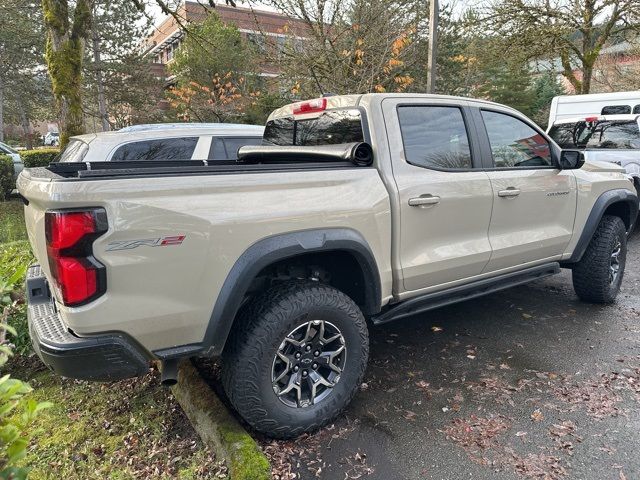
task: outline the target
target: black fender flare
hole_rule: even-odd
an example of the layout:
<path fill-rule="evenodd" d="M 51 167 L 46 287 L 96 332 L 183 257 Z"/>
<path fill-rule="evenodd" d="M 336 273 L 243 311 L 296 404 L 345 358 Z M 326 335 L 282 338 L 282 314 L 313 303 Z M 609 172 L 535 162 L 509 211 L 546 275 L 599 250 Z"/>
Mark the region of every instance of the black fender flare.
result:
<path fill-rule="evenodd" d="M 362 269 L 365 280 L 365 303 L 362 308 L 364 315 L 373 315 L 381 310 L 381 281 L 376 261 L 370 247 L 362 235 L 353 229 L 345 228 L 330 228 L 328 229 L 306 230 L 267 237 L 253 244 L 239 257 L 228 274 L 216 300 L 202 344 L 203 350 L 212 355 L 220 355 L 223 350 L 237 313 L 246 294 L 253 280 L 262 269 L 278 261 L 311 252 L 344 251 L 353 255 Z"/>
<path fill-rule="evenodd" d="M 580 261 L 590 242 L 607 208 L 617 203 L 626 203 L 629 207 L 629 218 L 624 219 L 628 232 L 632 232 L 638 213 L 638 197 L 630 191 L 625 189 L 615 189 L 607 191 L 600 195 L 594 204 L 575 248 L 570 258 L 562 262 L 562 266 Z"/>

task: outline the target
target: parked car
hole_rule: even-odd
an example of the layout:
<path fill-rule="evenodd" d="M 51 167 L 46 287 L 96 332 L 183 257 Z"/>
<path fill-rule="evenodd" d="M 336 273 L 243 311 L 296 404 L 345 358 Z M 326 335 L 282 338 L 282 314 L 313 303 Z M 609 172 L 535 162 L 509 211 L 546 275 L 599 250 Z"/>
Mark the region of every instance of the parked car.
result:
<path fill-rule="evenodd" d="M 47 132 L 43 137 L 43 145 L 48 146 L 57 146 L 61 143 L 60 142 L 59 132 Z"/>
<path fill-rule="evenodd" d="M 576 95 L 566 95 L 554 97 L 551 104 L 550 109 L 548 127 L 562 120 L 576 117 L 580 117 L 584 118 L 589 116 L 600 115 L 629 114 L 640 114 L 640 91 L 632 91 L 628 92 L 622 92 Z"/>
<path fill-rule="evenodd" d="M 328 97 L 284 106 L 271 114 L 264 130 L 264 145 L 240 148 L 238 161 L 179 168 L 179 162 L 110 169 L 108 161 L 97 170 L 84 164 L 52 164 L 46 169 L 24 170 L 18 180 L 30 242 L 39 264 L 30 267 L 27 277 L 28 319 L 34 348 L 44 363 L 62 376 L 93 380 L 113 380 L 147 373 L 150 360 L 161 361 L 163 384 L 175 384 L 178 359 L 221 356 L 222 382 L 232 405 L 253 428 L 273 437 L 291 437 L 327 424 L 351 401 L 363 379 L 369 353 L 368 324 L 379 325 L 571 269 L 575 291 L 582 300 L 594 303 L 614 302 L 626 271 L 627 238 L 638 213 L 638 196 L 620 166 L 603 162 L 585 162 L 580 151 L 560 149 L 536 124 L 512 108 L 480 100 L 415 94 L 367 94 Z"/>
<path fill-rule="evenodd" d="M 587 160 L 612 162 L 623 167 L 633 179 L 636 190 L 640 193 L 640 114 L 632 115 L 616 115 L 577 117 L 564 119 L 556 122 L 550 127 L 548 132 L 551 137 L 561 148 L 582 150 Z"/>
<path fill-rule="evenodd" d="M 0 154 L 7 155 L 11 157 L 13 161 L 14 172 L 14 176 L 17 180 L 17 177 L 22 170 L 24 166 L 21 158 L 19 154 L 16 150 L 4 143 L 0 142 Z"/>
<path fill-rule="evenodd" d="M 202 160 L 234 160 L 239 146 L 261 144 L 264 127 L 253 125 L 238 125 L 234 127 L 215 128 L 207 127 L 157 128 L 126 131 L 106 132 L 82 135 L 71 137 L 67 146 L 58 159 L 59 162 L 106 161 L 120 162 L 137 161 Z"/>

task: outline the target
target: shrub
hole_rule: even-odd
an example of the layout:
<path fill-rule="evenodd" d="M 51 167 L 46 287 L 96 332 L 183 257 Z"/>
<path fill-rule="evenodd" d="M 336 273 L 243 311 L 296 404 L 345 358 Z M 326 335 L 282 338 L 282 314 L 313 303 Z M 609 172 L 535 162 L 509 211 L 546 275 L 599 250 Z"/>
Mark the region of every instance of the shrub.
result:
<path fill-rule="evenodd" d="M 6 155 L 0 155 L 0 201 L 6 199 L 15 187 L 14 172 L 13 160 L 10 156 Z"/>
<path fill-rule="evenodd" d="M 27 268 L 34 260 L 28 241 L 17 241 L 0 245 L 0 308 L 3 308 L 3 319 L 14 329 L 12 342 L 16 352 L 23 355 L 28 354 L 31 350 L 31 344 L 28 330 L 24 289 L 24 280 Z"/>
<path fill-rule="evenodd" d="M 51 163 L 60 152 L 60 150 L 56 148 L 45 148 L 41 149 L 20 151 L 20 155 L 26 168 L 41 167 L 46 167 Z"/>
<path fill-rule="evenodd" d="M 5 374 L 0 377 L 0 479 L 27 479 L 28 468 L 16 466 L 26 454 L 31 435 L 28 428 L 40 411 L 51 406 L 48 402 L 39 403 L 32 399 L 25 398 L 32 390 L 28 384 Z M 6 338 L 7 331 L 17 338 L 21 335 L 26 335 L 26 325 L 20 334 L 11 326 L 6 323 L 17 310 L 20 305 L 24 307 L 24 292 L 21 292 L 26 270 L 31 258 L 31 254 L 25 241 L 2 245 L 0 263 L 0 368 L 4 367 L 12 352 Z"/>

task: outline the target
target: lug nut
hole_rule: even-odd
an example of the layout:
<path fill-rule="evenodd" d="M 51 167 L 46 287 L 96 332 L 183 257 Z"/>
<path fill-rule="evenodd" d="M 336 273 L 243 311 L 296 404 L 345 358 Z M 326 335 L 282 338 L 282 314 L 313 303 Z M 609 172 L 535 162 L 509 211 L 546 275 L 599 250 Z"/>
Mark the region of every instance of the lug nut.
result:
<path fill-rule="evenodd" d="M 312 347 L 310 346 L 312 345 L 307 345 L 306 347 L 306 351 L 310 351 Z"/>
<path fill-rule="evenodd" d="M 317 357 L 320 355 L 320 351 L 316 350 L 314 353 L 314 356 Z"/>
<path fill-rule="evenodd" d="M 305 369 L 302 374 L 303 377 L 305 377 L 309 374 L 308 373 Z"/>
<path fill-rule="evenodd" d="M 295 371 L 293 372 L 298 372 L 299 370 L 299 366 L 295 365 L 297 366 L 294 366 L 293 370 Z"/>
<path fill-rule="evenodd" d="M 295 354 L 295 358 L 298 359 L 301 357 L 301 353 L 300 352 L 296 352 Z"/>
<path fill-rule="evenodd" d="M 314 370 L 318 368 L 318 364 L 316 363 L 315 362 L 312 366 L 312 367 Z"/>

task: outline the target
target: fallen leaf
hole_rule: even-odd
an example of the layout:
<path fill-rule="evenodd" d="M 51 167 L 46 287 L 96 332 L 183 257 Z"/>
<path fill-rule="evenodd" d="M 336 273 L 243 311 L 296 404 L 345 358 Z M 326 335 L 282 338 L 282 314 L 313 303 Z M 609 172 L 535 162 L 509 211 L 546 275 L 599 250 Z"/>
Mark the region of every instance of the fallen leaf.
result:
<path fill-rule="evenodd" d="M 432 332 L 436 333 L 439 332 L 440 332 L 444 330 L 440 327 L 436 326 L 432 326 L 431 328 Z"/>
<path fill-rule="evenodd" d="M 539 422 L 543 420 L 544 418 L 544 416 L 540 410 L 541 409 L 536 409 L 531 415 L 531 419 L 535 422 Z"/>

